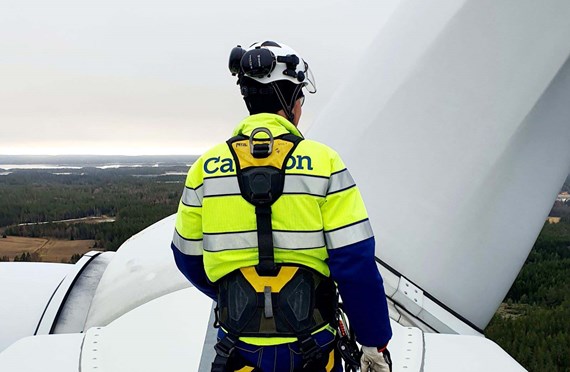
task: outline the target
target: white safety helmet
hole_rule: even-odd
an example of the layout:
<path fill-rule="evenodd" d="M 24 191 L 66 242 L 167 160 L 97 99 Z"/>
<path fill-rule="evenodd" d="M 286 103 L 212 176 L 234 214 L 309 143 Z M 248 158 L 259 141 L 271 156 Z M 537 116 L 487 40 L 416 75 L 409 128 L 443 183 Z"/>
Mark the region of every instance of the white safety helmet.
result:
<path fill-rule="evenodd" d="M 233 48 L 230 54 L 229 65 L 230 72 L 240 78 L 244 76 L 248 77 L 262 84 L 269 84 L 276 81 L 285 80 L 289 81 L 297 85 L 302 84 L 305 89 L 310 93 L 316 93 L 316 86 L 314 78 L 308 64 L 295 50 L 284 44 L 271 41 L 253 43 L 247 50 L 238 45 L 237 47 Z"/>

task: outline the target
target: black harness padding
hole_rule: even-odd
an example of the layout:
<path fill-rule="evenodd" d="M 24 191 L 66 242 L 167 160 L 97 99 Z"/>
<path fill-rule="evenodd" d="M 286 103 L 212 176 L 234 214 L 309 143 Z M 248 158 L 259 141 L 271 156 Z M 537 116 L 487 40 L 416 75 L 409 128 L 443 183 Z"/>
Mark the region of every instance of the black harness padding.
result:
<path fill-rule="evenodd" d="M 272 317 L 266 316 L 266 293 L 262 290 L 256 291 L 253 286 L 246 278 L 241 270 L 237 270 L 225 276 L 219 283 L 218 308 L 218 320 L 221 326 L 228 332 L 248 337 L 295 337 L 299 338 L 305 334 L 309 335 L 327 324 L 335 324 L 335 312 L 337 304 L 336 288 L 333 280 L 324 276 L 313 270 L 305 267 L 299 266 L 294 276 L 283 287 L 278 293 L 271 293 L 271 303 Z M 278 264 L 278 271 L 282 268 L 287 266 Z"/>
<path fill-rule="evenodd" d="M 295 265 L 297 271 L 278 293 L 271 293 L 271 316 L 267 315 L 266 291 L 256 290 L 245 276 L 242 270 L 237 270 L 225 276 L 219 283 L 217 318 L 219 323 L 228 334 L 216 346 L 217 353 L 212 372 L 225 372 L 231 370 L 215 369 L 239 363 L 238 353 L 234 353 L 236 343 L 240 336 L 261 337 L 297 337 L 303 359 L 303 371 L 312 372 L 324 370 L 328 357 L 316 342 L 311 334 L 328 324 L 334 324 L 336 308 L 338 303 L 334 281 L 309 268 Z M 288 266 L 277 265 L 278 275 L 280 270 Z"/>

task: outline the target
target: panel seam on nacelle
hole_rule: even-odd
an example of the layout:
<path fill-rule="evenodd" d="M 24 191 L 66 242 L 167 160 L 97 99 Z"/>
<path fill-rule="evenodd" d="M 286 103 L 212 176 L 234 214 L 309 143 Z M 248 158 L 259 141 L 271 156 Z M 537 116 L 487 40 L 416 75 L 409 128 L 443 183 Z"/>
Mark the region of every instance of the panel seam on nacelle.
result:
<path fill-rule="evenodd" d="M 49 308 L 50 304 L 61 285 L 64 282 L 65 278 L 64 276 L 53 292 L 44 309 L 34 332 L 34 336 L 37 335 L 39 329 L 42 323 L 44 317 L 48 308 Z"/>
<path fill-rule="evenodd" d="M 49 333 L 52 334 L 63 309 L 68 298 L 74 286 L 77 281 L 81 276 L 84 271 L 95 258 L 99 256 L 103 252 L 97 252 L 91 251 L 83 256 L 89 258 L 87 262 L 82 266 L 73 279 L 62 300 L 57 311 L 51 326 Z"/>
<path fill-rule="evenodd" d="M 464 317 L 440 301 L 435 297 L 428 292 L 424 290 L 419 286 L 392 267 L 377 257 L 375 257 L 376 262 L 394 274 L 400 277 L 399 284 L 402 278 L 406 281 L 410 283 L 418 289 L 422 291 L 423 296 L 431 301 L 457 319 L 480 334 L 484 334 L 484 331 Z M 411 314 L 413 315 L 410 309 L 409 309 L 402 304 L 396 301 L 393 302 L 398 303 Z M 395 296 L 400 292 L 398 288 L 394 294 L 390 297 L 393 301 Z M 407 297 L 407 295 L 403 295 Z"/>

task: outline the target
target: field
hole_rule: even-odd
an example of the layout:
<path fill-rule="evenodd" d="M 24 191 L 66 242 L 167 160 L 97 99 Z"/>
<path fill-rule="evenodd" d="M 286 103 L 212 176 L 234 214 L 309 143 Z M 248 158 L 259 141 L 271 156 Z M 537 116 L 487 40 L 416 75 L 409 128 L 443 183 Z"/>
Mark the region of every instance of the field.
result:
<path fill-rule="evenodd" d="M 25 253 L 37 253 L 42 262 L 67 262 L 75 254 L 81 255 L 92 250 L 98 250 L 93 248 L 95 244 L 95 240 L 62 240 L 47 238 L 33 238 L 9 236 L 6 238 L 0 238 L 0 257 L 7 256 L 12 262 L 15 257 Z"/>
<path fill-rule="evenodd" d="M 556 224 L 554 223 L 559 223 L 561 219 L 561 217 L 550 217 L 550 215 L 547 219 L 549 223 L 554 224 L 552 223 Z"/>

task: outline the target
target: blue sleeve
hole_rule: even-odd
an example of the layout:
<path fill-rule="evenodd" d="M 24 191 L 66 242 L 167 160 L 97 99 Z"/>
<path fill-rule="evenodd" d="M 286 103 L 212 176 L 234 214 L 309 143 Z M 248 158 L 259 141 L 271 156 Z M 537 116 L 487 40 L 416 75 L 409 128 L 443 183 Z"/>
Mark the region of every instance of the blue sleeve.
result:
<path fill-rule="evenodd" d="M 217 286 L 209 281 L 205 273 L 202 255 L 186 255 L 178 250 L 174 244 L 170 244 L 173 251 L 175 261 L 178 268 L 187 279 L 199 290 L 215 301 L 217 301 Z"/>
<path fill-rule="evenodd" d="M 328 250 L 331 276 L 336 282 L 343 301 L 345 311 L 350 321 L 350 327 L 354 330 L 358 343 L 367 346 L 384 347 L 392 337 L 392 332 L 389 320 L 387 303 L 382 280 L 374 259 L 375 241 L 372 237 L 363 241 L 340 248 Z"/>

